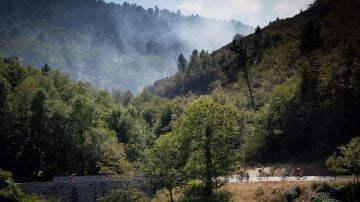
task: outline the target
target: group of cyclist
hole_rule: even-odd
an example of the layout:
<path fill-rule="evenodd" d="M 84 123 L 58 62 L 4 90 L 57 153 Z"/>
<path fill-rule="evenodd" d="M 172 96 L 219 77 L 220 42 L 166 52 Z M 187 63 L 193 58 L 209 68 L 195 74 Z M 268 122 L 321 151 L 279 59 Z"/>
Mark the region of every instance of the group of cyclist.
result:
<path fill-rule="evenodd" d="M 299 167 L 295 169 L 294 172 L 294 177 L 298 179 L 304 179 L 307 177 L 304 174 L 304 170 L 301 168 Z M 285 177 L 290 177 L 290 169 L 287 167 L 286 167 L 282 169 L 280 177 L 283 179 L 287 178 Z"/>
<path fill-rule="evenodd" d="M 296 179 L 306 179 L 306 176 L 304 174 L 304 170 L 302 168 L 298 167 L 294 170 L 293 174 Z M 265 168 L 262 166 L 257 169 L 257 172 L 256 177 L 260 180 L 265 177 L 267 178 L 270 176 L 265 172 Z M 288 177 L 290 177 L 291 169 L 287 168 L 289 167 L 285 167 L 281 169 L 280 179 L 284 180 Z"/>

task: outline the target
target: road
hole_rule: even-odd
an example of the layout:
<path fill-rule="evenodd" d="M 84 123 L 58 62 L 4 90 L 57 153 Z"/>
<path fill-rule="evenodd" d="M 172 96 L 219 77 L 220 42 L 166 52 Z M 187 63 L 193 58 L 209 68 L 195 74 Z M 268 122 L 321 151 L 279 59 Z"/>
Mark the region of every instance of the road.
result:
<path fill-rule="evenodd" d="M 324 181 L 335 180 L 334 176 L 307 176 L 307 178 L 305 179 L 297 179 L 294 177 L 293 176 L 285 178 L 285 180 L 280 178 L 279 176 L 273 176 L 265 177 L 261 179 L 259 179 L 255 176 L 250 176 L 249 182 L 259 182 L 264 181 L 264 182 L 268 181 L 272 182 L 281 181 Z M 237 176 L 233 175 L 235 176 L 231 176 L 228 178 L 228 182 L 233 183 L 247 182 L 246 181 L 246 179 L 242 181 L 239 181 L 237 180 Z M 345 179 L 349 180 L 353 178 L 350 176 L 337 176 L 338 177 L 335 179 L 347 180 Z"/>

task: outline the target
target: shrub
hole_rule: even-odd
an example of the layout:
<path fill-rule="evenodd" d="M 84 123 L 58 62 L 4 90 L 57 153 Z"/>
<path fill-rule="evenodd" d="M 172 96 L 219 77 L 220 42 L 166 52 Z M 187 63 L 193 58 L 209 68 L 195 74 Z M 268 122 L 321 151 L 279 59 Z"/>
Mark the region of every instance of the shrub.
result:
<path fill-rule="evenodd" d="M 298 186 L 289 190 L 284 193 L 284 200 L 288 202 L 290 202 L 297 198 L 301 195 L 301 188 Z"/>
<path fill-rule="evenodd" d="M 312 190 L 316 192 L 316 193 L 313 197 L 313 201 L 322 201 L 323 199 L 327 199 L 330 201 L 357 201 L 360 197 L 360 183 L 353 183 L 345 184 L 337 186 L 330 186 L 329 184 L 325 183 L 314 183 L 312 186 Z"/>
<path fill-rule="evenodd" d="M 332 196 L 328 193 L 320 192 L 318 193 L 317 193 L 313 196 L 311 200 L 312 200 L 312 202 L 337 202 L 339 201 L 331 197 Z"/>
<path fill-rule="evenodd" d="M 5 171 L 0 169 L 0 201 L 9 202 L 13 202 L 22 201 L 25 199 L 25 195 L 21 190 L 16 184 L 11 177 L 12 177 L 12 173 L 8 171 Z"/>
<path fill-rule="evenodd" d="M 321 183 L 319 184 L 318 185 L 315 189 L 314 188 L 315 192 L 331 193 L 333 192 L 333 188 L 331 187 L 326 183 Z"/>
<path fill-rule="evenodd" d="M 204 191 L 205 187 L 204 184 L 198 181 L 192 181 L 187 184 L 184 188 L 183 195 L 180 200 L 180 201 L 185 202 L 224 202 L 231 201 L 232 195 L 230 192 L 224 190 L 218 191 L 215 192 L 211 198 L 207 197 L 204 197 Z"/>
<path fill-rule="evenodd" d="M 101 202 L 135 202 L 133 201 L 140 202 L 149 202 L 150 200 L 144 193 L 139 191 L 135 189 L 116 189 L 118 190 L 113 190 L 110 195 L 104 197 L 99 200 Z"/>
<path fill-rule="evenodd" d="M 264 195 L 264 191 L 262 186 L 259 186 L 255 191 L 255 195 L 258 197 Z"/>
<path fill-rule="evenodd" d="M 205 187 L 203 183 L 196 181 L 190 181 L 184 188 L 184 190 L 183 195 L 180 201 L 201 201 L 203 198 L 204 189 Z"/>

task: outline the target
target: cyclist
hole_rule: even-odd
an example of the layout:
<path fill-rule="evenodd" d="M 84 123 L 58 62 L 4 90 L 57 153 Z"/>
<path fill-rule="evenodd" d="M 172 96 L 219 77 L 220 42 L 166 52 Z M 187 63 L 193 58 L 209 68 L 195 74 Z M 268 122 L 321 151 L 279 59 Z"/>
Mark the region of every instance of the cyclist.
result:
<path fill-rule="evenodd" d="M 286 167 L 282 169 L 281 174 L 281 178 L 284 179 L 289 176 L 289 171 L 287 167 Z"/>
<path fill-rule="evenodd" d="M 266 168 L 262 167 L 258 169 L 258 172 L 257 176 L 260 180 L 261 178 L 266 176 L 265 169 Z"/>
<path fill-rule="evenodd" d="M 248 172 L 246 172 L 245 175 L 246 181 L 249 182 L 249 180 L 250 176 Z"/>
<path fill-rule="evenodd" d="M 258 169 L 258 173 L 261 175 L 263 175 L 265 171 L 264 172 L 264 167 L 262 167 Z"/>
<path fill-rule="evenodd" d="M 301 177 L 303 176 L 303 170 L 302 169 L 298 167 L 295 171 L 295 176 L 300 178 Z"/>

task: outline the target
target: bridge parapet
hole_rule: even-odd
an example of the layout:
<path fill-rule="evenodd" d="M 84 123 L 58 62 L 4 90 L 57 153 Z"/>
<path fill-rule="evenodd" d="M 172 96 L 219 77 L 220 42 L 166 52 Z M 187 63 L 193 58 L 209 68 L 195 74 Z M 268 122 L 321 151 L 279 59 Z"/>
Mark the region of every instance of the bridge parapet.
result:
<path fill-rule="evenodd" d="M 104 177 L 106 176 L 78 176 L 72 180 L 70 177 L 54 177 L 54 181 L 50 182 L 37 182 L 19 183 L 19 185 L 25 193 L 33 193 L 40 194 L 46 196 L 50 196 L 60 200 L 64 202 L 94 202 L 98 199 L 110 193 L 114 189 L 119 189 L 123 188 L 127 185 L 126 181 L 119 178 L 115 178 L 112 176 Z M 141 174 L 133 177 L 130 183 L 135 186 L 139 186 L 140 190 L 141 190 L 148 194 L 152 194 L 150 190 L 143 183 L 145 178 Z"/>

